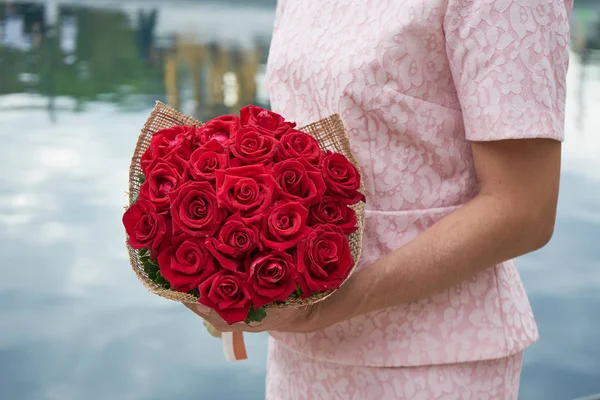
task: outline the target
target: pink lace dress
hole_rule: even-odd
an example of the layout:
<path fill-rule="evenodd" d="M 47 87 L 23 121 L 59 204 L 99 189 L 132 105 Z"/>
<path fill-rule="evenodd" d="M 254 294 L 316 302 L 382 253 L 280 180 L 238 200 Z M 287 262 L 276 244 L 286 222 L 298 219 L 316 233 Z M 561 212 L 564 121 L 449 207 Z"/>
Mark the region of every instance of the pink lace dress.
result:
<path fill-rule="evenodd" d="M 565 80 L 568 61 L 569 19 L 573 0 L 279 0 L 267 75 L 273 110 L 302 125 L 338 112 L 348 131 L 352 147 L 360 163 L 368 192 L 362 268 L 406 243 L 472 198 L 477 181 L 469 142 L 524 138 L 564 139 Z M 367 399 L 368 385 L 387 388 L 373 399 L 419 398 L 411 395 L 414 384 L 427 391 L 427 399 L 443 398 L 462 382 L 458 370 L 469 376 L 464 385 L 483 385 L 480 380 L 496 381 L 499 376 L 515 392 L 510 382 L 518 384 L 521 352 L 539 338 L 536 324 L 514 260 L 487 269 L 458 285 L 414 303 L 364 315 L 312 334 L 271 333 L 268 374 L 268 397 L 275 399 Z M 431 383 L 427 371 L 443 370 L 452 383 Z M 509 372 L 518 378 L 505 378 Z M 347 395 L 332 395 L 334 390 Z"/>

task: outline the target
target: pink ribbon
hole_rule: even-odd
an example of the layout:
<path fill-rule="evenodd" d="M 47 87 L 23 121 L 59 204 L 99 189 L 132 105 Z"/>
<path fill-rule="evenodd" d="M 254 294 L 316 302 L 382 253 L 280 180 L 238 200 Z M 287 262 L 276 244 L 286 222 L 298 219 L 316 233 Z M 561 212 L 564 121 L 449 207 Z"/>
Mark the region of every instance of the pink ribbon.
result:
<path fill-rule="evenodd" d="M 229 361 L 238 361 L 248 359 L 244 339 L 243 332 L 222 332 L 222 346 L 225 358 Z"/>

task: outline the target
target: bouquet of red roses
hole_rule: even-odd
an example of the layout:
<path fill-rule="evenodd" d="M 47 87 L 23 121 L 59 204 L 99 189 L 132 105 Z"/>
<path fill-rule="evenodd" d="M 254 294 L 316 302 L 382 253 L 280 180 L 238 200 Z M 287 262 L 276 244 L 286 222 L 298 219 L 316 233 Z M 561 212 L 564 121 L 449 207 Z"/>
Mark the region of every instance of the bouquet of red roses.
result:
<path fill-rule="evenodd" d="M 199 302 L 214 309 L 228 323 L 259 321 L 265 316 L 267 307 L 295 307 L 321 300 L 339 287 L 353 270 L 360 256 L 364 208 L 361 180 L 341 122 L 334 116 L 301 129 L 277 114 L 256 106 L 249 106 L 240 110 L 240 115 L 225 115 L 202 124 L 158 102 L 141 134 L 130 167 L 130 205 L 123 216 L 131 262 L 139 278 L 153 293 L 182 302 Z"/>

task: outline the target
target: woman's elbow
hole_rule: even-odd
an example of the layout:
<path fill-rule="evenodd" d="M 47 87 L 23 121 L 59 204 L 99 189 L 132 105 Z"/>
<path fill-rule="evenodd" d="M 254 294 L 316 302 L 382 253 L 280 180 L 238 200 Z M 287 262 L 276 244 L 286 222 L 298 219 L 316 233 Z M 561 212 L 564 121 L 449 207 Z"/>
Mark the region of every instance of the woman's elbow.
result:
<path fill-rule="evenodd" d="M 550 205 L 544 209 L 538 208 L 536 211 L 529 213 L 529 218 L 525 218 L 523 232 L 527 232 L 527 241 L 531 251 L 536 251 L 546 246 L 551 240 L 554 234 L 556 218 L 556 205 Z"/>
<path fill-rule="evenodd" d="M 536 240 L 534 244 L 534 250 L 538 250 L 546 246 L 551 240 L 554 234 L 554 226 L 555 228 L 554 220 L 550 221 L 545 221 L 540 224 L 539 232 L 537 236 L 536 235 Z"/>

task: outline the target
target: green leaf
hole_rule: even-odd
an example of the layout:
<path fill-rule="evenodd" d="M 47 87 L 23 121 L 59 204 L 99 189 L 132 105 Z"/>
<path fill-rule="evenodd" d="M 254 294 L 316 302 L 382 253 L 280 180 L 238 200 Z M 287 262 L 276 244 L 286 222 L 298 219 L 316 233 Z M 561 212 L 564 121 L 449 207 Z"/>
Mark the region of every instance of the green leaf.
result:
<path fill-rule="evenodd" d="M 303 292 L 299 285 L 297 285 L 297 288 L 295 292 L 294 293 L 299 299 L 302 296 Z"/>
<path fill-rule="evenodd" d="M 149 260 L 145 259 L 147 260 L 143 260 L 142 263 L 144 269 L 147 273 L 151 271 L 155 271 L 156 269 L 155 267 L 147 262 Z"/>
<path fill-rule="evenodd" d="M 142 263 L 143 269 L 146 274 L 151 281 L 157 284 L 166 289 L 170 289 L 170 283 L 160 274 L 160 270 L 157 261 L 150 258 L 150 252 L 147 248 L 143 248 L 138 251 L 139 258 Z"/>
<path fill-rule="evenodd" d="M 200 296 L 198 288 L 196 288 L 187 293 L 191 295 L 192 295 L 196 297 L 199 297 Z"/>
<path fill-rule="evenodd" d="M 143 259 L 144 264 L 150 267 L 156 268 L 157 266 L 157 264 L 151 261 L 149 257 L 144 257 L 144 261 Z"/>
<path fill-rule="evenodd" d="M 146 179 L 144 175 L 145 174 L 140 173 L 139 175 L 138 173 L 138 180 L 140 184 L 140 185 L 144 183 Z"/>
<path fill-rule="evenodd" d="M 150 269 L 145 265 L 147 264 L 142 264 L 143 268 L 145 273 L 148 274 L 150 273 Z"/>
<path fill-rule="evenodd" d="M 142 263 L 144 271 L 147 275 L 150 280 L 155 283 L 166 289 L 170 289 L 170 284 L 160 273 L 159 267 L 156 261 L 150 259 L 150 252 L 146 248 L 139 250 L 140 259 Z"/>
<path fill-rule="evenodd" d="M 137 202 L 139 195 L 139 194 L 137 191 L 134 195 L 133 199 L 133 203 L 131 204 L 135 204 Z"/>
<path fill-rule="evenodd" d="M 156 274 L 155 283 L 159 284 L 161 286 L 166 289 L 169 289 L 170 287 L 170 283 L 159 273 L 161 272 L 156 272 Z"/>
<path fill-rule="evenodd" d="M 148 266 L 149 268 L 158 269 L 158 265 L 157 263 L 152 261 L 151 259 L 147 258 L 144 260 L 144 264 Z"/>
<path fill-rule="evenodd" d="M 261 322 L 267 315 L 266 309 L 263 307 L 256 309 L 252 306 L 249 311 L 248 316 L 245 322 L 248 324 L 252 322 Z"/>
<path fill-rule="evenodd" d="M 159 269 L 152 266 L 149 266 L 148 269 L 149 273 L 156 274 L 159 272 Z"/>
<path fill-rule="evenodd" d="M 143 263 L 144 271 L 148 274 L 149 278 L 151 274 L 155 276 L 156 274 L 159 270 L 159 268 L 157 264 L 153 263 L 148 259 L 146 259 Z M 150 279 L 154 280 L 154 277 Z"/>

